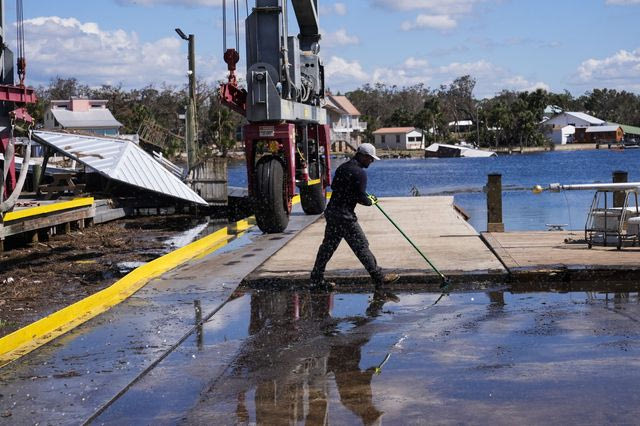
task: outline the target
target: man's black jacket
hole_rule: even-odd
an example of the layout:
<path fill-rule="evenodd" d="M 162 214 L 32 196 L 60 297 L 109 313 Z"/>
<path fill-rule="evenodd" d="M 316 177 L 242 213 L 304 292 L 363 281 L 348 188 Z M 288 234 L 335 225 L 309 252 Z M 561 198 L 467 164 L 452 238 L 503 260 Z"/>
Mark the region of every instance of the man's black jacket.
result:
<path fill-rule="evenodd" d="M 334 219 L 352 221 L 357 220 L 354 210 L 357 203 L 369 206 L 373 203 L 368 197 L 366 192 L 367 180 L 367 176 L 362 165 L 354 158 L 349 161 L 339 166 L 336 171 L 334 177 L 331 187 L 333 191 L 331 198 L 325 211 L 325 216 L 329 219 Z"/>

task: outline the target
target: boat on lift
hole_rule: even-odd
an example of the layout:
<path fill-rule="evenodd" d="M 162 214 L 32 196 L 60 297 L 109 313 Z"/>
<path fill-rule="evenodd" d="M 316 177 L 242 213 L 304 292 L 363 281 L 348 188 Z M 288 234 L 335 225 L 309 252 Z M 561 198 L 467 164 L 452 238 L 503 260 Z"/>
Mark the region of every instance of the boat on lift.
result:
<path fill-rule="evenodd" d="M 478 149 L 473 145 L 463 142 L 462 143 L 453 145 L 438 143 L 433 143 L 425 149 L 425 158 L 452 158 L 456 157 L 473 158 L 484 158 L 497 156 L 496 152 Z"/>

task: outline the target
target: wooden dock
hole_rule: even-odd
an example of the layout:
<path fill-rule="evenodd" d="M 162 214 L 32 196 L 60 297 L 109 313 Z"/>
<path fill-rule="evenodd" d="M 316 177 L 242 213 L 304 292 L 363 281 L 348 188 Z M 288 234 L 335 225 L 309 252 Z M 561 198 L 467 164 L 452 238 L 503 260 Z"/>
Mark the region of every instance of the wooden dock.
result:
<path fill-rule="evenodd" d="M 446 275 L 467 280 L 486 278 L 502 279 L 508 272 L 483 241 L 478 233 L 453 206 L 453 196 L 382 198 L 380 204 L 384 209 L 412 239 L 439 269 Z M 437 277 L 431 268 L 382 214 L 376 207 L 358 206 L 356 210 L 360 223 L 368 238 L 371 249 L 383 270 L 400 272 L 403 282 L 436 282 Z M 324 234 L 325 220 L 321 218 L 301 232 L 278 252 L 259 267 L 246 279 L 250 282 L 307 281 Z M 347 244 L 343 240 L 327 267 L 326 277 L 344 283 L 368 281 L 368 275 Z"/>

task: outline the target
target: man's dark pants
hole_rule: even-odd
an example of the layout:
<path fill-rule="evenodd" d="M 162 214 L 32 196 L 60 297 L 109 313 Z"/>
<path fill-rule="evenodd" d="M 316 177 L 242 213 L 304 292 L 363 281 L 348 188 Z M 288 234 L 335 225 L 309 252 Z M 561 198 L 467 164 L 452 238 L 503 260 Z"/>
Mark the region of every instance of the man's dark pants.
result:
<path fill-rule="evenodd" d="M 348 244 L 375 282 L 382 282 L 383 276 L 381 269 L 378 267 L 376 259 L 370 250 L 368 241 L 357 220 L 338 219 L 330 217 L 326 217 L 326 225 L 324 239 L 319 249 L 311 276 L 311 281 L 321 281 L 324 277 L 325 268 L 343 238 Z"/>

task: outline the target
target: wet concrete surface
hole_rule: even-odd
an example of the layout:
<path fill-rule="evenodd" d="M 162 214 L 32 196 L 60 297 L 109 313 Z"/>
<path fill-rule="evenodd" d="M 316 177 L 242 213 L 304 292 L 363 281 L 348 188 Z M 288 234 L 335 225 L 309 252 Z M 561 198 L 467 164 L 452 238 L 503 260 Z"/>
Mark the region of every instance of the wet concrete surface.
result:
<path fill-rule="evenodd" d="M 35 351 L 0 369 L 0 425 L 31 424 L 78 424 L 84 422 L 126 389 L 144 372 L 169 353 L 182 340 L 192 334 L 197 319 L 194 303 L 199 300 L 200 317 L 204 319 L 216 312 L 229 298 L 246 275 L 288 241 L 294 234 L 317 218 L 294 212 L 288 231 L 275 240 L 270 235 L 262 235 L 257 228 L 211 255 L 188 263 L 154 280 L 128 300 Z"/>
<path fill-rule="evenodd" d="M 239 292 L 209 321 L 95 419 L 95 424 L 380 424 L 635 424 L 640 412 L 638 386 L 640 375 L 640 299 L 637 293 L 513 293 L 498 288 L 494 291 L 452 293 L 433 305 L 441 294 L 431 292 L 363 293 L 246 290 L 244 294 Z"/>

